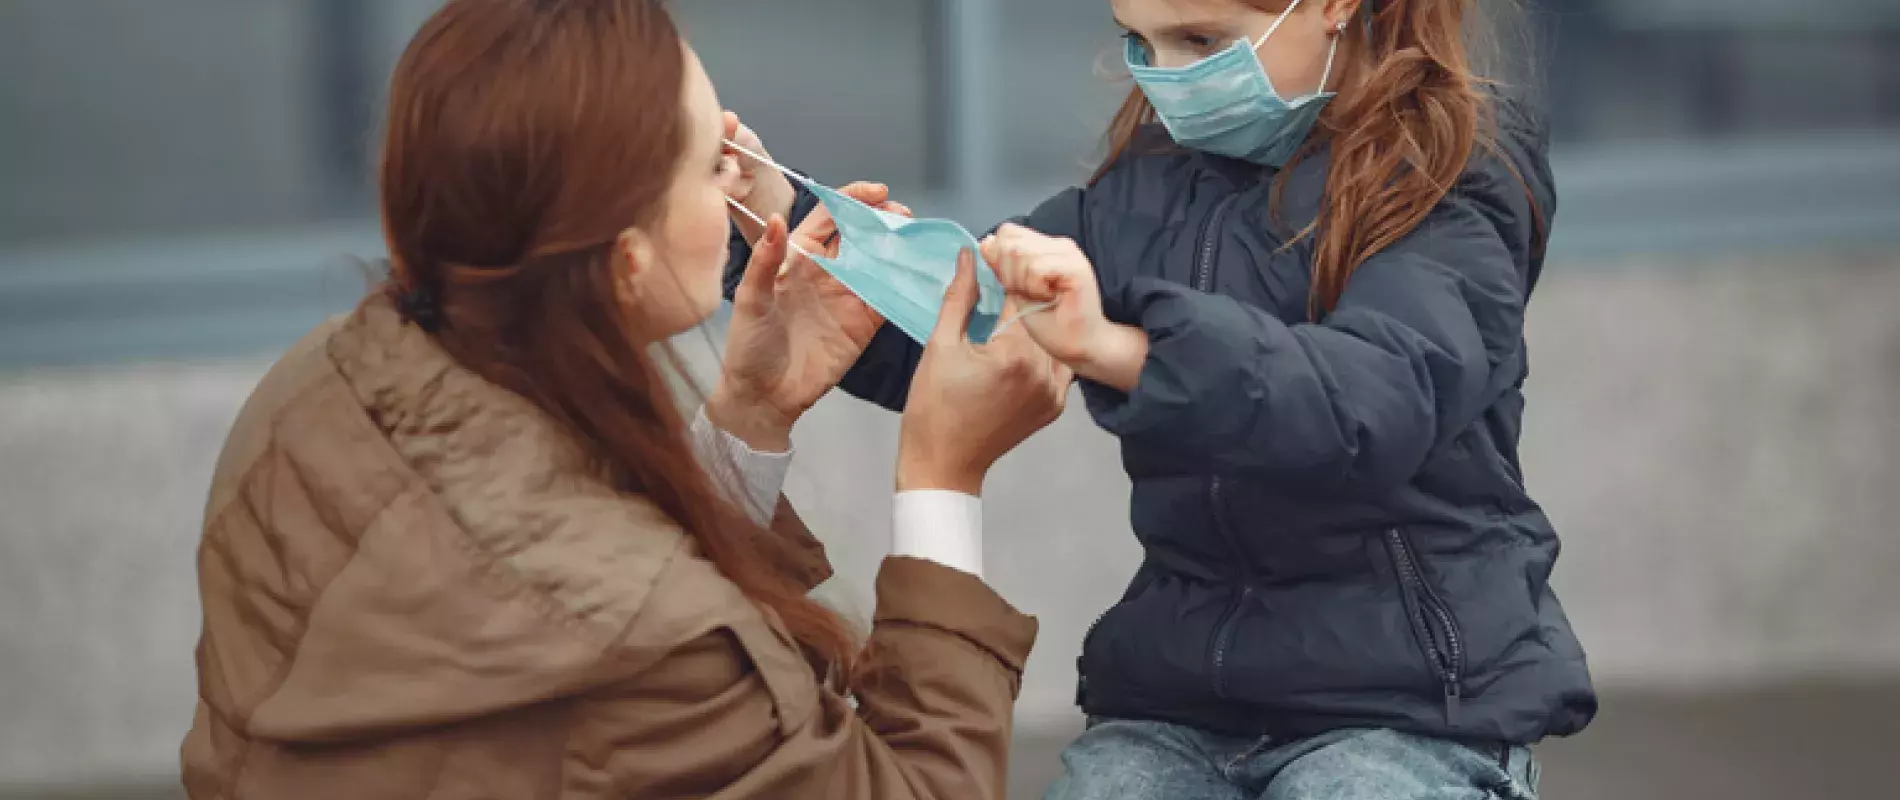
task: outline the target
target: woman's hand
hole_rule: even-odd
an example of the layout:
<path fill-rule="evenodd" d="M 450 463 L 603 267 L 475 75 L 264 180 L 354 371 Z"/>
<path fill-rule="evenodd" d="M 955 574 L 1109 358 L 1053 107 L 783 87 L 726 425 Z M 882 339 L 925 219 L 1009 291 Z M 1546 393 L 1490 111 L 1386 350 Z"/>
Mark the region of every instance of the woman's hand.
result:
<path fill-rule="evenodd" d="M 835 222 L 822 206 L 812 212 L 798 230 L 788 233 L 781 217 L 770 217 L 736 290 L 720 380 L 707 406 L 710 421 L 757 449 L 779 452 L 789 448 L 789 431 L 795 421 L 833 387 L 857 361 L 884 320 L 821 267 L 789 246 L 794 244 L 808 252 L 835 257 L 839 247 Z M 908 216 L 908 208 L 888 201 L 888 188 L 878 184 L 858 183 L 842 188 L 843 193 L 869 205 Z"/>
<path fill-rule="evenodd" d="M 1021 304 L 1049 304 L 1048 310 L 1028 314 L 1020 323 L 1043 349 L 1082 376 L 1127 392 L 1134 387 L 1147 354 L 1147 336 L 1139 328 L 1113 323 L 1105 317 L 1094 266 L 1072 239 L 1047 236 L 1019 225 L 1005 224 L 983 242 L 983 253 L 1011 299 Z"/>
<path fill-rule="evenodd" d="M 957 275 L 947 292 L 935 328 L 914 377 L 902 422 L 897 477 L 897 490 L 944 489 L 979 495 L 985 474 L 997 459 L 1056 419 L 1064 409 L 1073 373 L 1042 350 L 1021 330 L 1008 331 L 979 346 L 967 341 L 967 321 L 978 295 L 973 255 L 966 250 L 959 259 Z"/>
<path fill-rule="evenodd" d="M 774 215 L 790 219 L 795 192 L 787 177 L 775 169 L 729 147 L 725 149 L 726 157 L 734 159 L 738 175 L 729 196 L 753 212 L 760 219 L 768 219 Z M 727 110 L 724 114 L 724 134 L 725 138 L 753 152 L 770 157 L 756 132 L 743 124 L 736 113 Z M 742 214 L 733 211 L 732 217 L 749 243 L 756 247 L 763 232 L 758 223 Z"/>

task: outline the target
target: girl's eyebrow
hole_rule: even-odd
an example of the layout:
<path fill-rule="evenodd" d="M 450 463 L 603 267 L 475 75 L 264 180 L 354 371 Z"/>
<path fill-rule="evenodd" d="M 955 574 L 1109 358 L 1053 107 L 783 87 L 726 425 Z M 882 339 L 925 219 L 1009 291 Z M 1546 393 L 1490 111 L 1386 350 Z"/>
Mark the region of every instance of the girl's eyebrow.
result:
<path fill-rule="evenodd" d="M 1227 26 L 1219 21 L 1212 19 L 1170 23 L 1153 34 L 1160 38 L 1180 37 L 1192 34 L 1200 34 L 1224 31 Z M 1113 21 L 1126 31 L 1134 32 L 1135 29 L 1116 16 Z"/>

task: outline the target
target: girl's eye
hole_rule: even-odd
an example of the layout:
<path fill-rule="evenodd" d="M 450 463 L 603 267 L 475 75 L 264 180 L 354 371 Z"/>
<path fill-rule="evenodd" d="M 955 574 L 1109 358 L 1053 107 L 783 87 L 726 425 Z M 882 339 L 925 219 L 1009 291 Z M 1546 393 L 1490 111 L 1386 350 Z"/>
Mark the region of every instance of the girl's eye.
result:
<path fill-rule="evenodd" d="M 1186 34 L 1184 37 L 1184 42 L 1191 47 L 1202 49 L 1210 47 L 1214 44 L 1214 40 L 1210 37 L 1199 34 Z"/>

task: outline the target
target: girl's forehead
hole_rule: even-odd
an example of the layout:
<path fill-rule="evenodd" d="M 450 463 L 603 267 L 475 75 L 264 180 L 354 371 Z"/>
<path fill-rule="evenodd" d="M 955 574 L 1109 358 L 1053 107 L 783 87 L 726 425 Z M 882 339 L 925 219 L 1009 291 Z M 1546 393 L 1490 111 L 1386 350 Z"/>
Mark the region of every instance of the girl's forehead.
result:
<path fill-rule="evenodd" d="M 1124 23 L 1147 25 L 1187 25 L 1229 22 L 1239 15 L 1264 11 L 1275 13 L 1283 10 L 1292 0 L 1111 0 L 1112 12 Z"/>

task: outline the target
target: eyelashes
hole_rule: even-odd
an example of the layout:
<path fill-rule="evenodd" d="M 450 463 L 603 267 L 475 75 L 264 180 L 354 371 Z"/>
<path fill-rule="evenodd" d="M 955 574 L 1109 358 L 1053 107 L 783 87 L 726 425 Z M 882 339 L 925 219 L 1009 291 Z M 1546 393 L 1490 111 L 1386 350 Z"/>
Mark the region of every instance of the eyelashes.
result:
<path fill-rule="evenodd" d="M 1189 49 L 1204 53 L 1229 40 L 1213 35 L 1189 32 L 1176 35 L 1180 44 Z M 1142 48 L 1151 55 L 1155 52 L 1154 46 L 1142 35 L 1132 31 L 1125 31 L 1122 35 L 1123 39 L 1134 43 Z"/>

